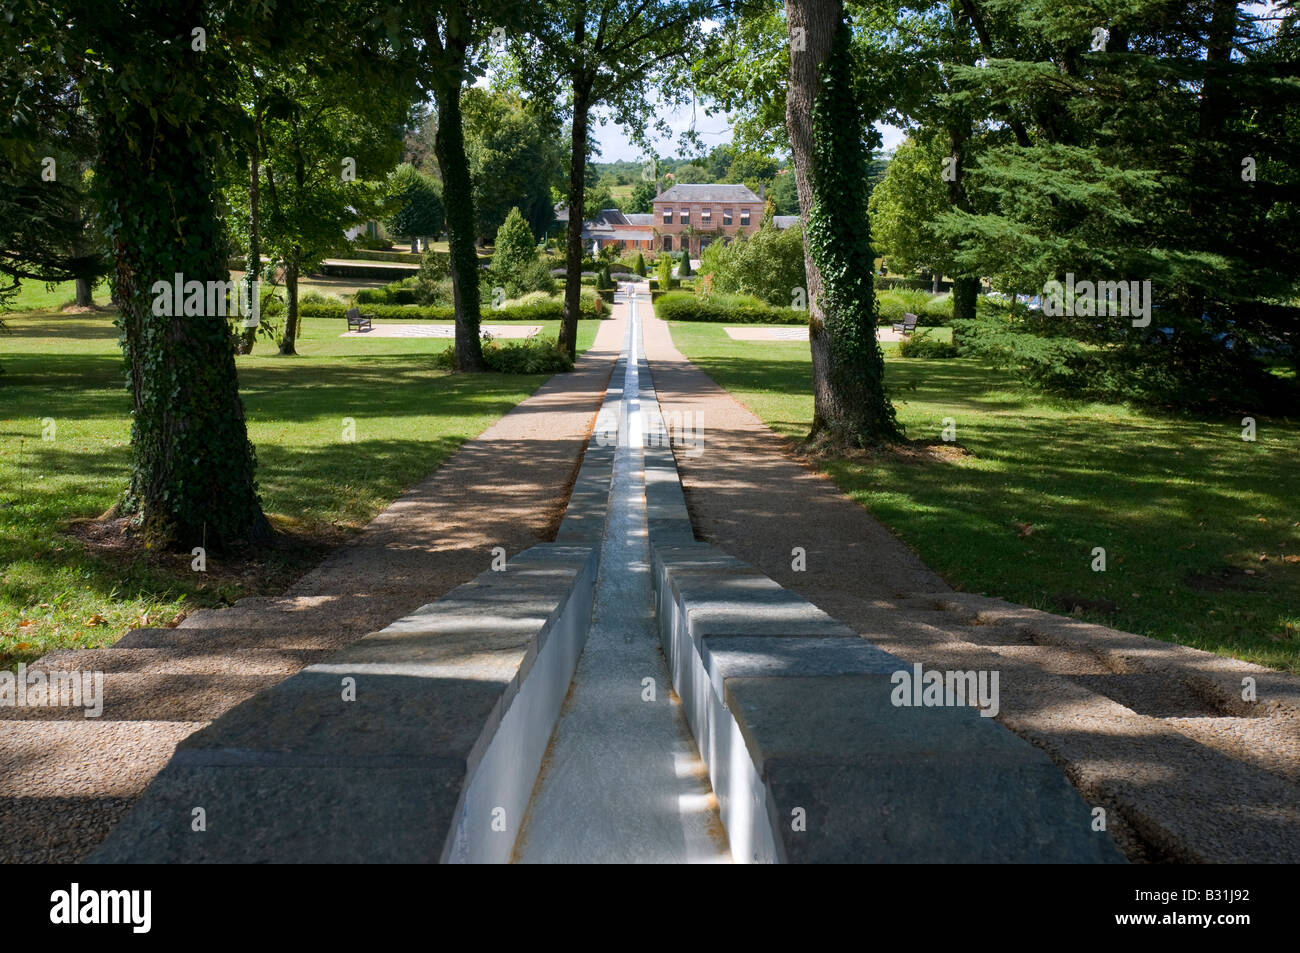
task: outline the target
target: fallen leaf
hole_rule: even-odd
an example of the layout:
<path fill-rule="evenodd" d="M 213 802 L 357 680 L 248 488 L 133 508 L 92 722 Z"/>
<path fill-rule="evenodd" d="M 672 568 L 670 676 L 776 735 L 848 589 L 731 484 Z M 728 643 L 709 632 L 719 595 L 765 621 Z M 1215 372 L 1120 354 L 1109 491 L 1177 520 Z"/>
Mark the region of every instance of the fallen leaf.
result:
<path fill-rule="evenodd" d="M 92 626 L 106 625 L 108 623 L 101 614 L 94 614 L 84 622 L 85 625 Z"/>
<path fill-rule="evenodd" d="M 25 642 L 20 642 L 15 644 L 15 649 L 19 651 L 25 651 L 31 648 L 31 643 Z"/>
<path fill-rule="evenodd" d="M 34 624 L 33 620 L 28 620 L 24 619 L 19 622 L 19 628 L 23 628 L 28 627 Z"/>
<path fill-rule="evenodd" d="M 1019 530 L 1018 536 L 1022 538 L 1031 535 L 1034 531 L 1033 523 L 1015 523 Z"/>

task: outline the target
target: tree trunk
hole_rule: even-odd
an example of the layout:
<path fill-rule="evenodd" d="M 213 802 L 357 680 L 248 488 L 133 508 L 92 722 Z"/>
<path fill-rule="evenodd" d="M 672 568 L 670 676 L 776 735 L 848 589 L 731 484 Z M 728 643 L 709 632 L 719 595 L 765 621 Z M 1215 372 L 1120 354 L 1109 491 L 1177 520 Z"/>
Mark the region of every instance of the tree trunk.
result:
<path fill-rule="evenodd" d="M 287 356 L 296 355 L 295 347 L 298 330 L 298 288 L 301 258 L 301 248 L 294 245 L 285 264 L 285 282 L 287 302 L 284 332 L 279 347 L 279 354 Z"/>
<path fill-rule="evenodd" d="M 473 372 L 486 371 L 480 336 L 481 307 L 475 221 L 471 181 L 465 149 L 460 101 L 461 85 L 459 77 L 440 87 L 435 97 L 438 119 L 435 141 L 435 152 L 443 180 L 455 318 L 455 350 L 459 370 Z"/>
<path fill-rule="evenodd" d="M 814 420 L 810 438 L 833 445 L 874 445 L 901 435 L 883 388 L 883 359 L 875 335 L 874 276 L 865 206 L 866 170 L 860 147 L 818 160 L 813 111 L 819 96 L 823 63 L 827 65 L 842 17 L 842 0 L 786 0 L 785 7 L 791 38 L 791 62 L 787 98 L 786 125 L 791 144 L 800 206 L 805 225 L 805 261 L 808 284 L 810 346 L 813 372 Z M 817 259 L 828 255 L 835 258 L 831 272 L 837 284 L 830 288 Z M 856 126 L 840 135 L 861 135 Z"/>
<path fill-rule="evenodd" d="M 818 86 L 819 67 L 829 54 L 834 29 L 842 14 L 842 0 L 786 0 L 785 5 L 788 28 L 791 36 L 790 77 L 787 92 L 786 125 L 791 143 L 797 193 L 806 236 L 808 214 L 813 204 L 811 172 L 813 146 L 812 141 L 812 110 Z M 834 396 L 829 389 L 829 339 L 825 331 L 822 307 L 823 279 L 813 259 L 810 241 L 805 240 L 805 254 L 814 398 L 814 430 L 818 430 L 818 422 L 833 413 Z"/>
<path fill-rule="evenodd" d="M 940 292 L 942 274 L 937 270 L 935 270 L 932 275 L 932 294 L 937 296 Z"/>
<path fill-rule="evenodd" d="M 575 82 L 571 139 L 572 156 L 568 197 L 569 215 L 567 230 L 565 296 L 563 316 L 558 345 L 572 358 L 576 360 L 576 338 L 581 306 L 581 267 L 583 252 L 581 233 L 585 207 L 585 181 L 588 140 L 589 96 L 584 81 Z"/>
<path fill-rule="evenodd" d="M 965 120 L 955 120 L 947 126 L 951 154 L 955 159 L 952 178 L 947 181 L 948 198 L 952 208 L 967 212 L 971 210 L 969 197 L 965 187 L 967 152 L 965 147 L 969 140 L 970 126 Z M 976 315 L 976 301 L 979 285 L 979 276 L 964 275 L 953 277 L 953 319 L 974 319 Z"/>
<path fill-rule="evenodd" d="M 249 313 L 253 313 L 259 303 L 251 298 L 260 294 L 261 258 L 260 213 L 260 151 L 262 131 L 262 116 L 260 104 L 255 101 L 255 121 L 254 138 L 250 148 L 249 165 L 249 192 L 250 202 L 249 225 L 249 248 L 246 269 L 246 279 L 249 284 Z M 236 350 L 240 354 L 251 354 L 256 343 L 257 327 L 242 328 Z"/>
<path fill-rule="evenodd" d="M 229 277 L 215 205 L 216 190 L 210 130 L 170 126 L 151 116 L 147 105 L 136 105 L 121 116 L 99 109 L 100 147 L 97 175 L 110 201 L 103 207 L 115 257 L 114 294 L 120 303 L 123 344 L 133 401 L 131 481 L 116 511 L 135 514 L 147 540 L 156 547 L 175 546 L 185 549 L 205 543 L 210 548 L 269 538 L 270 528 L 260 507 L 254 479 L 255 455 L 247 434 L 228 322 L 215 316 L 166 313 L 175 310 L 152 286 L 161 280 L 169 288 L 178 273 L 184 281 L 224 281 Z"/>
<path fill-rule="evenodd" d="M 79 307 L 94 307 L 93 292 L 93 278 L 78 275 L 75 279 L 75 305 Z"/>

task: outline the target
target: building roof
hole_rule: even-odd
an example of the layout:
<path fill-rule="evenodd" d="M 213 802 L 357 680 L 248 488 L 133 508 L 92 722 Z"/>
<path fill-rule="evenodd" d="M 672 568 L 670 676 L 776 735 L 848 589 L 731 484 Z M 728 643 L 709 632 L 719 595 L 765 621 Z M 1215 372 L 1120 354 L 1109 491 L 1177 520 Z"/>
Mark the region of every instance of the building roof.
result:
<path fill-rule="evenodd" d="M 780 216 L 774 215 L 772 220 L 774 227 L 779 230 L 783 230 L 799 224 L 800 220 L 800 216 L 796 215 L 790 216 Z"/>
<path fill-rule="evenodd" d="M 634 213 L 630 214 L 625 214 L 624 216 L 628 224 L 636 226 L 653 226 L 654 217 L 652 213 Z"/>
<path fill-rule="evenodd" d="M 731 202 L 738 203 L 758 203 L 764 201 L 747 186 L 740 184 L 680 184 L 672 186 L 657 196 L 654 201 L 667 203 L 671 202 L 688 203 L 700 202 L 721 203 Z"/>

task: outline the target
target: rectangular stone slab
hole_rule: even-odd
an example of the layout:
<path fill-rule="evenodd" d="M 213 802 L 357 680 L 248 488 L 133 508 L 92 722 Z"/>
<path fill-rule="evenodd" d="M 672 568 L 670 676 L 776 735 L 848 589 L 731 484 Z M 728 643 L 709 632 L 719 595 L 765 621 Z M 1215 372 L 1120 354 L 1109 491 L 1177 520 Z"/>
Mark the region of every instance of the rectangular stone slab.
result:
<path fill-rule="evenodd" d="M 701 640 L 700 651 L 703 663 L 719 698 L 726 698 L 724 682 L 729 679 L 738 678 L 886 675 L 908 667 L 907 663 L 864 640 L 838 637 L 712 636 Z"/>
<path fill-rule="evenodd" d="M 430 759 L 416 765 L 397 765 L 390 760 L 357 758 L 304 764 L 186 764 L 183 758 L 166 766 L 149 789 L 149 800 L 140 802 L 88 861 L 92 863 L 139 863 L 142 855 L 184 863 L 438 863 L 447 829 L 455 815 L 464 766 Z M 192 830 L 195 807 L 203 807 L 206 831 Z"/>
<path fill-rule="evenodd" d="M 862 676 L 733 678 L 726 681 L 726 701 L 768 790 L 773 823 L 790 862 L 1121 862 L 1122 858 L 1107 835 L 1092 832 L 1090 808 L 1045 754 L 970 707 L 894 707 L 890 698 L 893 686 L 888 674 Z M 806 830 L 796 830 L 796 809 L 802 809 Z"/>

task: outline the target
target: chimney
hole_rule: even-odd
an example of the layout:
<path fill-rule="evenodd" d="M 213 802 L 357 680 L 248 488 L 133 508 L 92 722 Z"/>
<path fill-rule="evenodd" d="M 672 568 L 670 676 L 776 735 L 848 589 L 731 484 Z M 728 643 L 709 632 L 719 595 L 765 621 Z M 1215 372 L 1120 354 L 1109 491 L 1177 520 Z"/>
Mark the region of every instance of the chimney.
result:
<path fill-rule="evenodd" d="M 760 190 L 759 194 L 760 200 L 765 200 L 765 183 L 760 182 Z"/>

